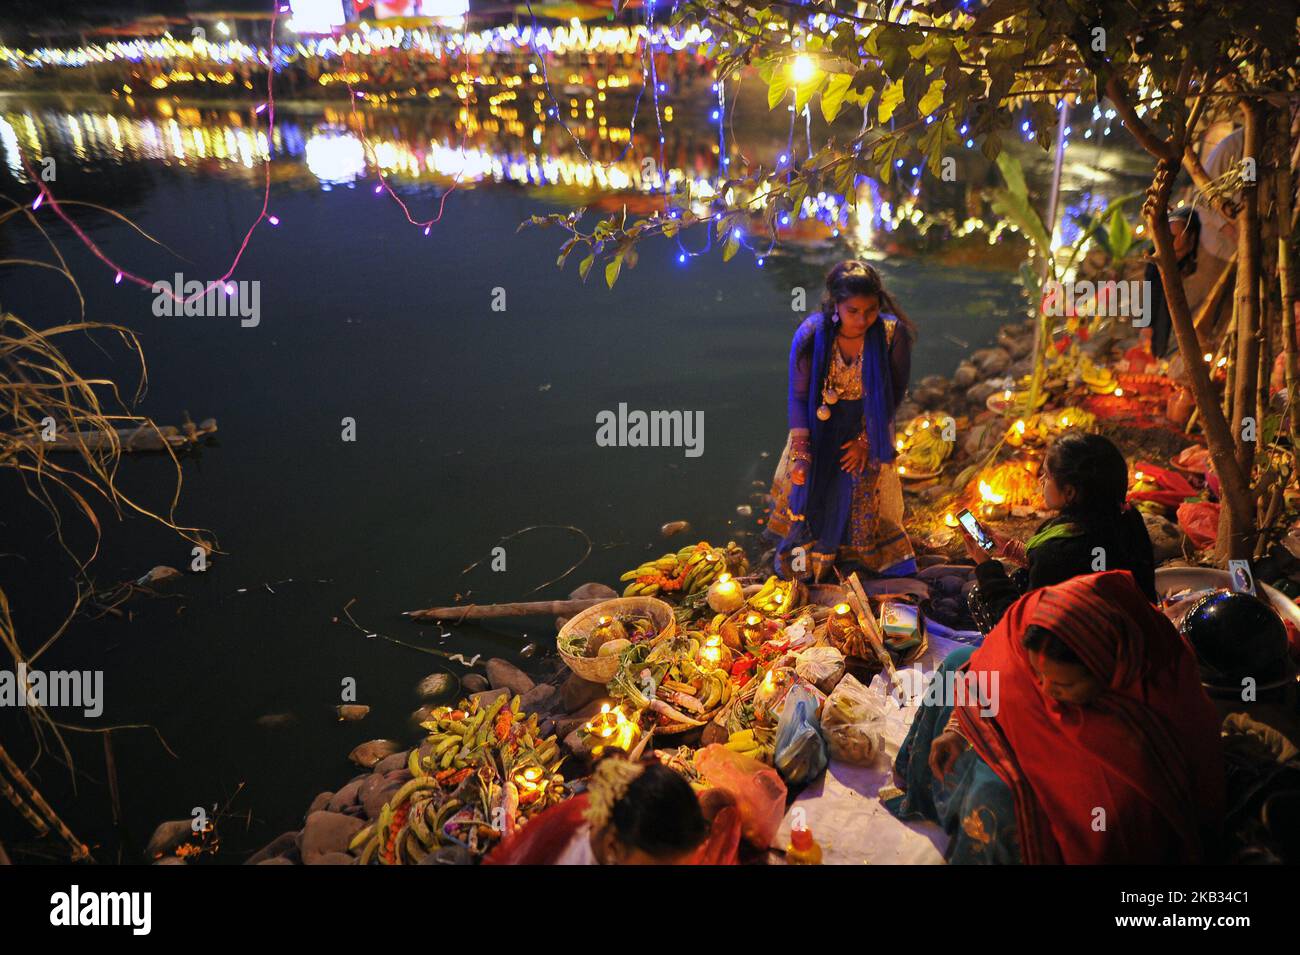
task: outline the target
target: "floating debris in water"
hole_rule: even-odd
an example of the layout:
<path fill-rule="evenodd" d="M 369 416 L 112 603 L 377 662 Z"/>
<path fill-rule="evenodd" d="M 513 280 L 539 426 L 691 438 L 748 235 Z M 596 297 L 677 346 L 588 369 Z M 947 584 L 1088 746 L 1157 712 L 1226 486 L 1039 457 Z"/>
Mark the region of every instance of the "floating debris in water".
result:
<path fill-rule="evenodd" d="M 458 653 L 449 656 L 448 661 L 458 662 L 468 667 L 475 667 L 483 654 L 475 654 L 471 659 L 466 660 L 462 654 Z"/>
<path fill-rule="evenodd" d="M 291 713 L 275 713 L 273 714 L 267 714 L 257 718 L 256 722 L 258 726 L 265 728 L 281 728 L 291 724 L 296 721 L 296 716 Z"/>
<path fill-rule="evenodd" d="M 444 672 L 436 672 L 425 677 L 417 684 L 416 691 L 420 699 L 430 699 L 444 696 L 454 691 L 458 685 L 458 681 L 452 674 Z"/>
<path fill-rule="evenodd" d="M 688 521 L 682 520 L 667 522 L 661 526 L 660 531 L 661 535 L 665 537 L 670 537 L 688 531 L 691 525 Z"/>
<path fill-rule="evenodd" d="M 536 643 L 530 643 L 521 649 L 519 656 L 525 659 L 531 659 L 536 653 L 538 648 Z"/>
<path fill-rule="evenodd" d="M 760 458 L 765 458 L 769 457 L 769 452 L 768 451 L 764 451 L 760 452 Z"/>
<path fill-rule="evenodd" d="M 546 392 L 550 390 L 552 386 L 549 382 L 538 387 L 538 392 Z"/>
<path fill-rule="evenodd" d="M 368 705 L 356 704 L 342 704 L 337 707 L 337 710 L 340 721 L 358 721 L 366 717 L 371 709 Z"/>
<path fill-rule="evenodd" d="M 135 581 L 136 585 L 141 586 L 165 580 L 182 576 L 178 570 L 169 566 L 160 565 L 154 567 L 147 573 Z"/>
<path fill-rule="evenodd" d="M 381 760 L 400 751 L 403 747 L 396 741 L 384 739 L 377 739 L 368 741 L 359 745 L 350 753 L 348 758 L 362 768 L 371 769 Z"/>
<path fill-rule="evenodd" d="M 753 512 L 753 508 L 749 505 L 740 505 L 736 507 L 736 513 L 741 516 L 751 516 Z"/>

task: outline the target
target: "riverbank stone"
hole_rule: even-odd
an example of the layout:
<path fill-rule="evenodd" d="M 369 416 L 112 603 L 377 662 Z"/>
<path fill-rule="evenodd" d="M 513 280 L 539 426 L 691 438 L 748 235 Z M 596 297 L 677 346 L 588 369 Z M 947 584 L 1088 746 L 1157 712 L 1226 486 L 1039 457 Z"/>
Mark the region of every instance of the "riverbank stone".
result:
<path fill-rule="evenodd" d="M 470 695 L 470 700 L 477 700 L 480 708 L 486 708 L 491 706 L 495 702 L 498 697 L 505 696 L 508 700 L 511 694 L 509 690 L 504 688 L 487 690 Z"/>
<path fill-rule="evenodd" d="M 606 695 L 606 685 L 585 680 L 575 673 L 571 673 L 561 686 L 559 691 L 560 697 L 560 704 L 565 712 L 572 713 L 584 707 L 588 704 Z"/>
<path fill-rule="evenodd" d="M 300 843 L 303 862 L 308 865 L 318 864 L 323 856 L 332 853 L 346 853 L 350 840 L 365 826 L 362 821 L 352 816 L 325 811 L 319 811 L 308 815 Z"/>
<path fill-rule="evenodd" d="M 498 658 L 488 660 L 485 667 L 489 684 L 494 689 L 507 689 L 513 694 L 523 695 L 534 687 L 534 681 L 520 669 L 508 661 Z"/>
<path fill-rule="evenodd" d="M 261 864 L 267 861 L 283 857 L 292 852 L 296 852 L 299 835 L 299 831 L 288 831 L 277 837 L 261 849 L 248 858 L 244 864 L 249 865 Z M 291 864 L 291 860 L 286 859 L 286 863 Z"/>
<path fill-rule="evenodd" d="M 170 853 L 189 838 L 193 831 L 191 819 L 166 821 L 158 825 L 150 838 L 145 850 L 145 857 L 152 860 Z"/>
<path fill-rule="evenodd" d="M 335 793 L 326 791 L 319 794 L 314 798 L 307 811 L 307 815 L 325 809 Z"/>
<path fill-rule="evenodd" d="M 373 768 L 373 772 L 386 775 L 396 770 L 403 770 L 407 769 L 409 756 L 409 750 L 395 753 L 379 761 Z"/>
<path fill-rule="evenodd" d="M 361 776 L 355 778 L 337 791 L 329 801 L 325 809 L 334 812 L 343 812 L 346 808 L 360 803 L 360 789 L 368 776 Z"/>

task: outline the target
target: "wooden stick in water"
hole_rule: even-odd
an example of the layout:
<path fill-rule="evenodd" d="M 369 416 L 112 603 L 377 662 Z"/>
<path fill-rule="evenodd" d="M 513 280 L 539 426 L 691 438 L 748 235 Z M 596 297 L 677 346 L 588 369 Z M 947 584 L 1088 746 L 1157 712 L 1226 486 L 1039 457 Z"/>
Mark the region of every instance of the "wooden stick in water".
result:
<path fill-rule="evenodd" d="M 611 598 L 587 598 L 581 599 L 525 602 L 437 607 L 404 612 L 404 616 L 417 620 L 435 620 L 461 623 L 465 620 L 540 615 L 553 615 L 568 616 L 605 602 Z"/>

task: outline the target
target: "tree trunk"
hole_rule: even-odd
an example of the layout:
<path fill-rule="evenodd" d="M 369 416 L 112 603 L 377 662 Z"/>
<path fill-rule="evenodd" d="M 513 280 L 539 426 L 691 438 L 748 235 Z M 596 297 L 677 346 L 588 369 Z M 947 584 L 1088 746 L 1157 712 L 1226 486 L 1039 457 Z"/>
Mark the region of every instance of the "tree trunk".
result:
<path fill-rule="evenodd" d="M 1260 194 L 1259 183 L 1264 164 L 1261 152 L 1261 110 L 1254 101 L 1247 99 L 1241 102 L 1244 117 L 1243 160 L 1253 160 L 1257 171 L 1251 181 L 1244 182 L 1241 191 L 1242 207 L 1237 219 L 1238 235 L 1238 266 L 1236 278 L 1237 317 L 1232 425 L 1237 457 L 1243 474 L 1248 477 L 1252 474 L 1261 423 L 1256 417 L 1256 387 L 1259 357 L 1260 310 L 1259 293 L 1261 251 L 1260 232 Z M 1253 427 L 1248 425 L 1247 418 L 1254 421 Z"/>
<path fill-rule="evenodd" d="M 1168 222 L 1168 205 L 1178 167 L 1174 159 L 1163 157 L 1158 160 L 1156 174 L 1142 211 L 1155 246 L 1158 267 L 1176 337 L 1215 469 L 1220 479 L 1225 508 L 1232 516 L 1225 533 L 1221 530 L 1219 549 L 1224 555 L 1247 557 L 1252 547 L 1251 534 L 1240 531 L 1252 527 L 1255 514 L 1249 483 L 1237 461 L 1232 433 L 1219 405 L 1202 352 L 1188 304 Z"/>
<path fill-rule="evenodd" d="M 1280 311 L 1287 405 L 1287 414 L 1294 474 L 1300 476 L 1300 414 L 1297 414 L 1296 402 L 1300 392 L 1300 382 L 1297 377 L 1295 302 L 1296 298 L 1294 260 L 1291 244 L 1293 232 L 1293 180 L 1289 163 L 1284 161 L 1279 167 L 1276 207 L 1278 230 L 1278 269 L 1281 298 Z M 1286 110 L 1279 110 L 1275 118 L 1277 134 L 1282 142 L 1289 142 L 1289 120 Z"/>

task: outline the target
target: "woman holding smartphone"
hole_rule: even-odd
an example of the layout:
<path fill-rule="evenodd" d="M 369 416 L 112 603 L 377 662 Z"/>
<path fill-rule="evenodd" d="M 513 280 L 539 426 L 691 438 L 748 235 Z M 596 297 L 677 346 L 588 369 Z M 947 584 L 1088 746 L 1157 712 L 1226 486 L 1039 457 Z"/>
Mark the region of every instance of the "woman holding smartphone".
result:
<path fill-rule="evenodd" d="M 970 598 L 971 611 L 982 631 L 989 632 L 1010 604 L 1026 592 L 1086 574 L 1119 569 L 1130 570 L 1140 591 L 1152 602 L 1156 601 L 1153 547 L 1140 511 L 1127 506 L 1128 466 L 1120 450 L 1104 436 L 1074 431 L 1061 436 L 1047 451 L 1040 476 L 1046 506 L 1060 513 L 1044 522 L 1026 543 L 989 531 L 995 546 L 991 552 L 1023 567 L 1012 576 L 967 534 L 963 535 L 968 553 L 976 562 L 977 585 Z"/>
<path fill-rule="evenodd" d="M 901 485 L 895 466 L 894 413 L 908 386 L 914 327 L 884 288 L 877 270 L 862 262 L 848 259 L 830 270 L 820 311 L 807 318 L 794 333 L 790 357 L 788 408 L 789 439 L 772 487 L 773 509 L 766 533 L 777 539 L 775 569 L 780 576 L 824 578 L 836 560 L 854 563 L 881 574 L 906 575 L 915 571 L 914 552 L 902 526 L 903 508 Z"/>

